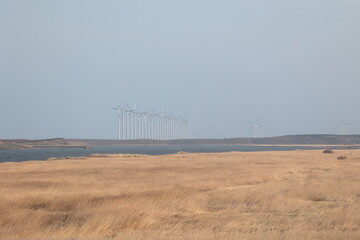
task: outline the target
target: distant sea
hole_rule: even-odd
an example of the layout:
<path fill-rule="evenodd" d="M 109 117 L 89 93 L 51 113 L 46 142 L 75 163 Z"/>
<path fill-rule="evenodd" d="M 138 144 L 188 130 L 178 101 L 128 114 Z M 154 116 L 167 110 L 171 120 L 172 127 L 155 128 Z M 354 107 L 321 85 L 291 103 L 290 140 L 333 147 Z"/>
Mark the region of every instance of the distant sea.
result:
<path fill-rule="evenodd" d="M 159 145 L 149 145 L 143 146 L 137 145 L 138 146 L 131 145 L 133 146 L 97 146 L 86 149 L 84 148 L 65 148 L 43 149 L 19 150 L 0 150 L 0 162 L 17 162 L 35 160 L 46 160 L 50 158 L 82 157 L 94 154 L 137 154 L 156 155 L 173 154 L 181 151 L 193 153 L 202 153 L 239 151 L 244 152 L 271 151 L 285 151 L 301 149 L 299 150 L 323 149 L 326 147 L 294 146 L 257 146 L 235 145 Z M 337 147 L 332 147 L 332 149 L 359 149 L 355 147 L 344 147 L 341 146 Z"/>

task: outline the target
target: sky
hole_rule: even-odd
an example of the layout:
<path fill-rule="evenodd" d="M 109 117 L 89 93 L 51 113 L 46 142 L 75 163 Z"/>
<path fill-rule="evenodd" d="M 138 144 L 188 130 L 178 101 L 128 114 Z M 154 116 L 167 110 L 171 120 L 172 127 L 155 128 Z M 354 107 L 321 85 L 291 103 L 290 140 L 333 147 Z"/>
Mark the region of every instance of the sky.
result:
<path fill-rule="evenodd" d="M 113 139 L 117 136 L 117 116 L 112 107 L 127 103 L 132 106 L 135 102 L 143 110 L 163 111 L 172 116 L 182 115 L 191 121 L 191 137 L 196 138 L 224 138 L 252 136 L 252 128 L 248 121 L 257 120 L 267 128 L 267 136 L 339 133 L 340 122 L 353 123 L 349 127 L 349 134 L 360 134 L 360 112 L 358 106 L 360 102 L 360 2 L 355 0 L 190 0 L 175 1 L 163 0 L 144 1 L 86 0 L 67 0 L 59 1 L 37 0 L 0 0 L 0 139 L 26 138 L 31 139 L 56 138 L 90 138 Z"/>

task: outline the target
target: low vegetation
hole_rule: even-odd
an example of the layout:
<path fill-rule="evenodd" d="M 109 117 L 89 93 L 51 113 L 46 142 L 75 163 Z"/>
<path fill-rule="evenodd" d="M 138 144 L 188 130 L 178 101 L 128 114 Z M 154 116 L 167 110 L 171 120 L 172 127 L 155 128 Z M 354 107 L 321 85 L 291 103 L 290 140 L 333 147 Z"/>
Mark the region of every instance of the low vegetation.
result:
<path fill-rule="evenodd" d="M 161 156 L 125 155 L 94 155 L 88 158 L 0 164 L 0 239 L 183 239 L 360 239 L 360 150 L 336 151 L 347 158 L 341 161 L 332 155 L 327 155 L 317 151 L 307 151 L 242 153 L 234 152 L 228 153 L 192 154 L 181 152 L 177 154 Z"/>

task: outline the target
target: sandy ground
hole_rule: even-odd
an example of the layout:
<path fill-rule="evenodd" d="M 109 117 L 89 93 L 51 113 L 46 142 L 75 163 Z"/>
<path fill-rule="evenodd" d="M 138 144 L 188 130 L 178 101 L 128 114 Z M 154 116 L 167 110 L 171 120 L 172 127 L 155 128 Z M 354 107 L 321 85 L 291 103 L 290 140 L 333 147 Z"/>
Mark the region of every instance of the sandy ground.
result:
<path fill-rule="evenodd" d="M 161 156 L 121 155 L 94 156 L 85 158 L 0 164 L 0 239 L 216 239 L 360 239 L 360 150 L 339 150 L 332 154 L 323 154 L 321 150 L 305 151 L 241 153 L 237 152 L 196 154 L 182 153 Z M 339 160 L 339 155 L 347 158 Z"/>

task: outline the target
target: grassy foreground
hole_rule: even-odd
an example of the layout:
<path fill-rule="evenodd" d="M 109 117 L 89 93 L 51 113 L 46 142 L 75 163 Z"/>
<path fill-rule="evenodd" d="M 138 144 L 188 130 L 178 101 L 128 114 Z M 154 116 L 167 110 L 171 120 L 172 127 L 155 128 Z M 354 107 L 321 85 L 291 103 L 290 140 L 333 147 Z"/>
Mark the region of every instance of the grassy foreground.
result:
<path fill-rule="evenodd" d="M 160 239 L 360 239 L 360 150 L 343 151 L 339 150 L 332 154 L 324 154 L 320 151 L 299 151 L 281 152 L 188 154 L 182 153 L 162 156 L 118 155 L 96 156 L 78 159 L 57 160 L 40 162 L 0 163 L 0 238 L 7 239 Z M 347 159 L 337 160 L 339 155 L 344 155 Z"/>

